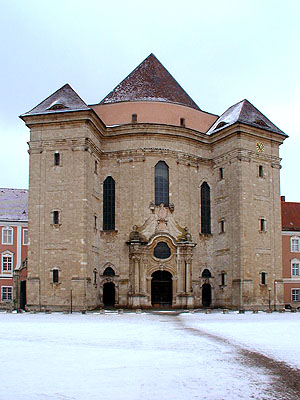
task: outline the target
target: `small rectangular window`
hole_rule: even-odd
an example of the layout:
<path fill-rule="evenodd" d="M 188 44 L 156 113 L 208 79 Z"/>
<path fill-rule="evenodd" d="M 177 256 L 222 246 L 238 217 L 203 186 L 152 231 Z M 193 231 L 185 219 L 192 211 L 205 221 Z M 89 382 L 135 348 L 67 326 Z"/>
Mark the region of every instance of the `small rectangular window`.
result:
<path fill-rule="evenodd" d="M 28 245 L 28 229 L 23 229 L 23 245 Z"/>
<path fill-rule="evenodd" d="M 2 286 L 1 291 L 1 300 L 4 301 L 11 301 L 12 299 L 12 287 L 6 287 Z"/>
<path fill-rule="evenodd" d="M 2 227 L 2 244 L 13 244 L 13 230 L 12 228 L 8 228 L 4 227 L 3 229 Z"/>
<path fill-rule="evenodd" d="M 263 218 L 261 218 L 260 221 L 260 230 L 261 232 L 265 232 L 266 230 L 266 220 Z"/>
<path fill-rule="evenodd" d="M 94 173 L 97 174 L 98 174 L 98 164 L 97 160 L 95 160 L 94 167 Z"/>
<path fill-rule="evenodd" d="M 295 302 L 299 302 L 300 300 L 300 289 L 292 289 L 292 301 Z"/>
<path fill-rule="evenodd" d="M 219 168 L 219 179 L 222 180 L 224 179 L 224 172 L 223 168 Z"/>
<path fill-rule="evenodd" d="M 268 275 L 264 272 L 262 272 L 261 275 L 261 283 L 262 285 L 266 285 L 266 275 Z"/>
<path fill-rule="evenodd" d="M 98 222 L 97 221 L 97 217 L 95 214 L 94 219 L 94 229 L 97 230 Z"/>
<path fill-rule="evenodd" d="M 259 168 L 258 173 L 259 177 L 263 178 L 264 177 L 264 173 L 263 166 L 261 165 L 259 165 Z"/>
<path fill-rule="evenodd" d="M 137 114 L 132 114 L 132 120 L 133 124 L 135 122 L 137 122 Z"/>
<path fill-rule="evenodd" d="M 221 233 L 225 233 L 225 221 L 223 220 L 222 219 L 219 223 L 219 232 Z"/>
<path fill-rule="evenodd" d="M 299 238 L 295 237 L 293 238 L 291 238 L 291 252 L 299 252 Z"/>
<path fill-rule="evenodd" d="M 221 286 L 225 286 L 226 284 L 226 273 L 222 272 L 221 275 Z"/>
<path fill-rule="evenodd" d="M 180 118 L 180 126 L 185 127 L 185 118 Z"/>
<path fill-rule="evenodd" d="M 299 266 L 299 262 L 292 262 L 291 275 L 293 276 L 297 276 L 298 278 L 300 271 Z"/>
<path fill-rule="evenodd" d="M 8 256 L 3 255 L 2 258 L 2 272 L 11 272 L 12 270 L 12 256 L 6 255 Z"/>
<path fill-rule="evenodd" d="M 59 166 L 60 164 L 60 153 L 56 152 L 54 154 L 54 164 L 55 166 Z"/>
<path fill-rule="evenodd" d="M 54 269 L 53 272 L 53 283 L 58 283 L 59 281 L 59 273 L 58 269 Z"/>
<path fill-rule="evenodd" d="M 54 225 L 58 225 L 59 223 L 59 211 L 53 211 L 53 223 Z"/>

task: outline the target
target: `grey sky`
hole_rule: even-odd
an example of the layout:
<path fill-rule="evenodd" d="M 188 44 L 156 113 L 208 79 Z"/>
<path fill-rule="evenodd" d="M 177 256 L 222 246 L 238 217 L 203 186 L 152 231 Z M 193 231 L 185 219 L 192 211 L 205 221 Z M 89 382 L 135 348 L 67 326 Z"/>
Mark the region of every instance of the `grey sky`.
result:
<path fill-rule="evenodd" d="M 105 1 L 54 0 L 50 1 L 20 0 L 0 0 L 0 19 L 1 49 L 0 80 L 1 93 L 0 100 L 0 187 L 28 188 L 28 164 L 27 143 L 30 133 L 18 116 L 31 109 L 67 82 L 89 104 L 97 103 L 107 94 L 145 58 L 153 52 L 174 77 L 201 108 L 211 113 L 220 114 L 233 104 L 246 98 L 276 125 L 291 137 L 282 145 L 281 191 L 288 201 L 300 201 L 300 189 L 298 181 L 300 138 L 299 124 L 295 122 L 300 111 L 299 88 L 299 73 L 300 69 L 299 40 L 300 2 L 296 0 L 257 0 L 239 1 L 235 0 L 185 1 L 172 0 L 132 1 L 117 0 Z"/>

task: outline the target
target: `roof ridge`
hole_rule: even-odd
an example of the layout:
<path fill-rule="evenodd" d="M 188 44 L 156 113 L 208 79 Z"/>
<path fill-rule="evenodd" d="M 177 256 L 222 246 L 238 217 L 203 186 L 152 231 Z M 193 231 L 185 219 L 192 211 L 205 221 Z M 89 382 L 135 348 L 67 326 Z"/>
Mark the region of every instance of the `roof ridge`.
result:
<path fill-rule="evenodd" d="M 179 104 L 199 110 L 199 107 L 158 59 L 152 52 L 148 57 L 147 57 L 131 72 L 106 96 L 101 100 L 99 104 L 108 104 L 126 101 L 164 101 Z"/>

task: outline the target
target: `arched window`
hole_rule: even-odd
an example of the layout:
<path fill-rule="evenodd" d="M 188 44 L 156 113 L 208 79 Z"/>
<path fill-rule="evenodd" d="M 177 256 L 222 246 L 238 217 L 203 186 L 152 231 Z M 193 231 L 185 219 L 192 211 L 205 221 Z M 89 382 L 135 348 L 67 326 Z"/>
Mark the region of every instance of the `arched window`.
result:
<path fill-rule="evenodd" d="M 201 233 L 210 234 L 211 232 L 211 221 L 210 200 L 210 188 L 206 181 L 201 186 Z"/>
<path fill-rule="evenodd" d="M 104 276 L 115 276 L 115 272 L 114 271 L 111 267 L 108 267 L 104 270 L 103 275 Z"/>
<path fill-rule="evenodd" d="M 155 204 L 159 206 L 163 202 L 164 206 L 168 206 L 169 204 L 169 169 L 167 165 L 164 161 L 160 161 L 156 164 L 155 169 Z"/>
<path fill-rule="evenodd" d="M 209 270 L 208 269 L 204 269 L 204 271 L 202 273 L 202 278 L 211 278 L 211 274 Z"/>
<path fill-rule="evenodd" d="M 103 184 L 103 230 L 114 230 L 115 228 L 115 183 L 114 179 L 110 176 L 105 179 L 105 180 Z"/>
<path fill-rule="evenodd" d="M 161 259 L 165 259 L 170 257 L 171 253 L 169 246 L 164 242 L 159 242 L 154 249 L 154 256 L 157 258 Z"/>

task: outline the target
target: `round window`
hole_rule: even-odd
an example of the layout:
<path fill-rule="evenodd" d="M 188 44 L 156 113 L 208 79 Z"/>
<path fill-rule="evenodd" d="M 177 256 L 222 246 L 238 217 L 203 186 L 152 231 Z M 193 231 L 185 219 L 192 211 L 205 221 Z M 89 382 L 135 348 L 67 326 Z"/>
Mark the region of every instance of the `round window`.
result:
<path fill-rule="evenodd" d="M 165 259 L 170 257 L 171 253 L 169 246 L 164 242 L 159 242 L 154 249 L 154 256 L 157 258 L 161 259 Z"/>

